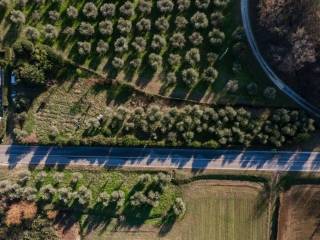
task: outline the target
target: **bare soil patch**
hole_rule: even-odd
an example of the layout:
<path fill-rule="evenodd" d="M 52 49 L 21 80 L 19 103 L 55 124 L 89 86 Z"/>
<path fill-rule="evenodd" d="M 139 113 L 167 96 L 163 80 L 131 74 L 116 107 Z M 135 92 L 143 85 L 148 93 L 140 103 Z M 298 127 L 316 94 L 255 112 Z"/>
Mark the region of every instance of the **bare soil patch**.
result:
<path fill-rule="evenodd" d="M 292 187 L 289 191 L 281 194 L 280 199 L 280 213 L 278 225 L 278 240 L 315 240 L 320 239 L 320 186 L 308 185 L 300 185 Z"/>

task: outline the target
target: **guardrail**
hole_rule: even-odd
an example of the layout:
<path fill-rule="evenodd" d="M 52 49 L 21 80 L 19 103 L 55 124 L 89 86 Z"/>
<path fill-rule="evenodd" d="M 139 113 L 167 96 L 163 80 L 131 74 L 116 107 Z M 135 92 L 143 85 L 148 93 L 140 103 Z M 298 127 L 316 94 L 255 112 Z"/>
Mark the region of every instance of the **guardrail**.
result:
<path fill-rule="evenodd" d="M 259 64 L 265 73 L 276 86 L 293 100 L 303 109 L 311 114 L 316 118 L 320 119 L 320 109 L 315 106 L 311 104 L 294 91 L 279 78 L 266 61 L 262 55 L 260 51 L 254 36 L 250 19 L 249 10 L 249 0 L 241 0 L 241 12 L 244 30 L 248 40 L 250 47 L 253 53 Z"/>

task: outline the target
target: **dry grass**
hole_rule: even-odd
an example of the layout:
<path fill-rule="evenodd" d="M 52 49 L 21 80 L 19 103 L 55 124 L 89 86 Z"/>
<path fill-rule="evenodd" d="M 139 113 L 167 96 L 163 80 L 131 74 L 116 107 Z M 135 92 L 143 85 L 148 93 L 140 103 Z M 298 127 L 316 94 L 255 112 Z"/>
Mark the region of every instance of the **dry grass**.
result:
<path fill-rule="evenodd" d="M 320 228 L 319 230 L 320 223 L 319 219 L 320 215 L 320 186 L 308 185 L 302 185 L 298 186 L 293 186 L 290 190 L 286 192 L 281 195 L 281 204 L 279 221 L 278 226 L 278 240 L 307 240 L 305 239 L 315 240 L 320 239 Z"/>
<path fill-rule="evenodd" d="M 35 203 L 25 202 L 20 202 L 11 205 L 6 213 L 6 215 L 5 222 L 7 226 L 15 225 L 19 225 L 21 224 L 23 220 L 30 220 L 34 219 L 36 215 L 38 210 L 36 205 Z"/>
<path fill-rule="evenodd" d="M 84 239 L 107 239 L 116 240 L 124 239 L 135 240 L 146 239 L 151 240 L 155 239 L 178 240 L 238 240 L 255 240 L 257 239 L 262 240 L 269 239 L 269 222 L 268 207 L 260 209 L 258 209 L 259 195 L 263 189 L 260 185 L 245 182 L 227 181 L 211 181 L 200 181 L 189 184 L 183 187 L 183 198 L 187 204 L 187 212 L 185 216 L 181 221 L 178 221 L 172 226 L 172 230 L 165 234 L 159 234 L 159 229 L 144 225 L 143 228 L 126 231 L 126 229 L 121 229 L 117 231 L 112 231 L 112 229 L 97 229 Z"/>

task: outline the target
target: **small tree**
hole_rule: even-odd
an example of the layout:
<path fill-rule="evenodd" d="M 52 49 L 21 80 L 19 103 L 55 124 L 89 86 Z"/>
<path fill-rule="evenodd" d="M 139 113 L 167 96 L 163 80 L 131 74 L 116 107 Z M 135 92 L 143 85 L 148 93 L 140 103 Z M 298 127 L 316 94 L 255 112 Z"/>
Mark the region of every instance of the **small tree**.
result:
<path fill-rule="evenodd" d="M 78 9 L 73 6 L 69 6 L 67 9 L 67 13 L 68 17 L 72 19 L 76 19 L 77 18 L 79 14 Z"/>
<path fill-rule="evenodd" d="M 134 14 L 134 6 L 132 2 L 128 1 L 126 1 L 119 9 L 120 13 L 125 17 L 129 18 L 133 16 Z"/>
<path fill-rule="evenodd" d="M 189 68 L 182 71 L 182 79 L 185 84 L 189 85 L 193 85 L 198 81 L 199 75 L 198 71 L 193 68 Z"/>
<path fill-rule="evenodd" d="M 84 15 L 88 18 L 90 18 L 95 19 L 98 15 L 98 10 L 96 6 L 93 2 L 87 2 L 84 6 L 83 10 L 82 11 Z"/>
<path fill-rule="evenodd" d="M 100 8 L 100 11 L 103 17 L 113 17 L 115 14 L 116 7 L 115 4 L 111 3 L 107 3 L 103 4 Z"/>
<path fill-rule="evenodd" d="M 180 198 L 176 198 L 175 202 L 173 206 L 173 211 L 175 215 L 180 217 L 184 215 L 186 211 L 186 206 L 182 199 Z"/>
<path fill-rule="evenodd" d="M 26 19 L 24 13 L 19 10 L 12 10 L 10 14 L 10 20 L 13 24 L 20 25 L 25 23 Z"/>

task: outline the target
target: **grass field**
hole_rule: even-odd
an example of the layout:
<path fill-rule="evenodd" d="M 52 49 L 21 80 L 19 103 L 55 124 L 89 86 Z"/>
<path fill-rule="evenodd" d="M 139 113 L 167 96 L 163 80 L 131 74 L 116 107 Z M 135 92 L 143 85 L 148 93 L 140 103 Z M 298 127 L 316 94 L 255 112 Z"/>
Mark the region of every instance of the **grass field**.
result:
<path fill-rule="evenodd" d="M 97 230 L 88 235 L 86 239 L 110 239 L 114 240 L 123 239 L 137 240 L 144 239 L 191 240 L 255 240 L 265 240 L 269 239 L 269 213 L 268 204 L 260 207 L 260 195 L 263 190 L 260 185 L 245 182 L 217 181 L 199 181 L 182 186 L 183 197 L 187 205 L 187 211 L 185 216 L 181 221 L 177 221 L 173 226 L 168 226 L 159 232 L 155 229 L 142 227 L 142 228 L 129 231 L 126 229 L 120 229 L 119 232 L 114 232 Z"/>
<path fill-rule="evenodd" d="M 308 239 L 313 240 L 320 239 L 319 219 L 320 213 L 319 209 L 320 199 L 320 187 L 313 185 L 298 185 L 291 187 L 291 189 L 281 195 L 281 202 L 280 213 L 278 225 L 278 240 L 304 240 Z"/>

